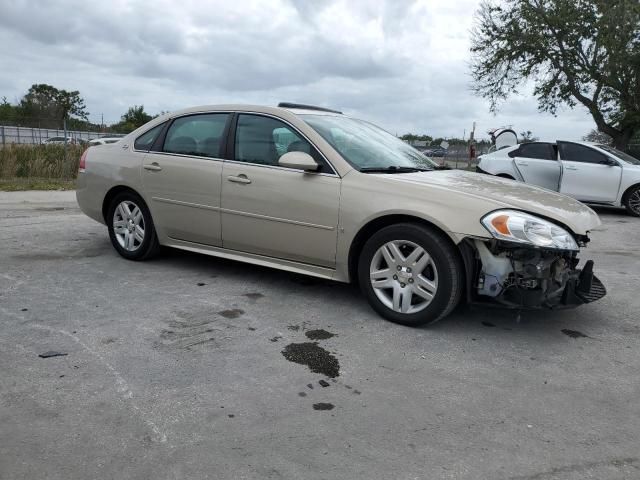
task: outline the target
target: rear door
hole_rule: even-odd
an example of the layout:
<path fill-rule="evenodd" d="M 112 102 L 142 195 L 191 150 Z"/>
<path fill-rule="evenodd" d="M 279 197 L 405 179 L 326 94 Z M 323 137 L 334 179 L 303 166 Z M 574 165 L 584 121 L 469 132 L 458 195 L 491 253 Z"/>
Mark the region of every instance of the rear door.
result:
<path fill-rule="evenodd" d="M 601 202 L 606 203 L 616 201 L 622 174 L 622 169 L 619 164 L 612 165 L 610 157 L 588 146 L 570 142 L 558 142 L 559 154 L 562 167 L 562 174 L 560 192 L 582 201 Z"/>
<path fill-rule="evenodd" d="M 222 168 L 227 126 L 232 114 L 215 112 L 182 116 L 174 119 L 143 160 L 142 178 L 146 194 L 150 202 L 150 208 L 155 222 L 170 238 L 214 246 L 222 246 L 220 207 Z"/>
<path fill-rule="evenodd" d="M 554 145 L 550 143 L 540 142 L 524 143 L 516 150 L 510 153 L 510 156 L 515 155 L 514 160 L 516 168 L 520 173 L 526 183 L 543 187 L 551 190 L 558 191 L 561 169 Z"/>

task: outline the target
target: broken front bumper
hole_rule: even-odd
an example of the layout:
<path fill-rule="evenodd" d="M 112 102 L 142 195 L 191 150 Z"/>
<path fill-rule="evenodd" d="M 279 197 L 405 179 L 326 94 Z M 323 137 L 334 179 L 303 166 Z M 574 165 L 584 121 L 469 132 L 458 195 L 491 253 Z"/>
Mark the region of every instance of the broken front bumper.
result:
<path fill-rule="evenodd" d="M 477 240 L 468 242 L 462 250 L 467 276 L 468 301 L 472 303 L 497 304 L 507 308 L 544 309 L 556 309 L 569 308 L 598 300 L 606 295 L 606 290 L 603 284 L 593 273 L 593 261 L 587 261 L 581 270 L 576 268 L 579 262 L 576 252 L 539 249 L 496 241 L 485 242 Z"/>

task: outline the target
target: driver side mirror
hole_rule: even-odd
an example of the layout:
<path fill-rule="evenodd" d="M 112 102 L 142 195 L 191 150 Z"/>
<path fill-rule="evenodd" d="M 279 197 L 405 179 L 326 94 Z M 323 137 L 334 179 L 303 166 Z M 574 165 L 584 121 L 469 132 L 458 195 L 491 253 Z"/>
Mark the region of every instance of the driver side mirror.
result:
<path fill-rule="evenodd" d="M 607 158 L 599 163 L 609 166 L 616 166 L 620 165 L 614 160 L 610 158 Z"/>
<path fill-rule="evenodd" d="M 318 163 L 308 154 L 304 152 L 294 151 L 283 154 L 278 161 L 278 166 L 306 171 L 317 171 L 319 167 Z"/>

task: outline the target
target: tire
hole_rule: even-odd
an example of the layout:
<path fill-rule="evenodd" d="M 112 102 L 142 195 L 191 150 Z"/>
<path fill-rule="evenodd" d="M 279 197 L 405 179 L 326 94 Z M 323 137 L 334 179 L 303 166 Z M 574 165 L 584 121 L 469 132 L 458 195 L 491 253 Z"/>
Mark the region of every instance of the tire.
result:
<path fill-rule="evenodd" d="M 631 189 L 628 193 L 625 198 L 624 205 L 628 213 L 633 216 L 640 217 L 640 184 Z"/>
<path fill-rule="evenodd" d="M 114 197 L 109 206 L 106 221 L 111 242 L 116 251 L 123 257 L 129 260 L 139 261 L 148 259 L 159 253 L 160 247 L 150 211 L 142 198 L 132 191 L 120 193 Z"/>
<path fill-rule="evenodd" d="M 464 271 L 461 259 L 449 239 L 439 232 L 421 225 L 409 223 L 403 223 L 385 227 L 373 235 L 364 246 L 358 260 L 358 277 L 361 290 L 374 310 L 384 318 L 395 323 L 410 326 L 416 326 L 434 323 L 449 314 L 459 303 L 464 287 Z M 372 286 L 374 281 L 378 287 Z"/>

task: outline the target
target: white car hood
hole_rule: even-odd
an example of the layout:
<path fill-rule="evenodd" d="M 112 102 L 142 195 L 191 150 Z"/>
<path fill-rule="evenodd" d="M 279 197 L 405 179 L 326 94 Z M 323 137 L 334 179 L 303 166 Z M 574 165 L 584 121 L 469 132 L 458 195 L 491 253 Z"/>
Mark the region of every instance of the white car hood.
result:
<path fill-rule="evenodd" d="M 468 201 L 473 202 L 473 197 L 480 198 L 487 200 L 495 204 L 496 208 L 512 208 L 543 216 L 567 226 L 576 234 L 583 235 L 601 225 L 599 217 L 592 209 L 572 198 L 543 188 L 493 176 L 456 170 L 437 171 L 384 175 L 388 179 L 444 189 L 449 191 L 462 193 L 470 197 Z"/>

